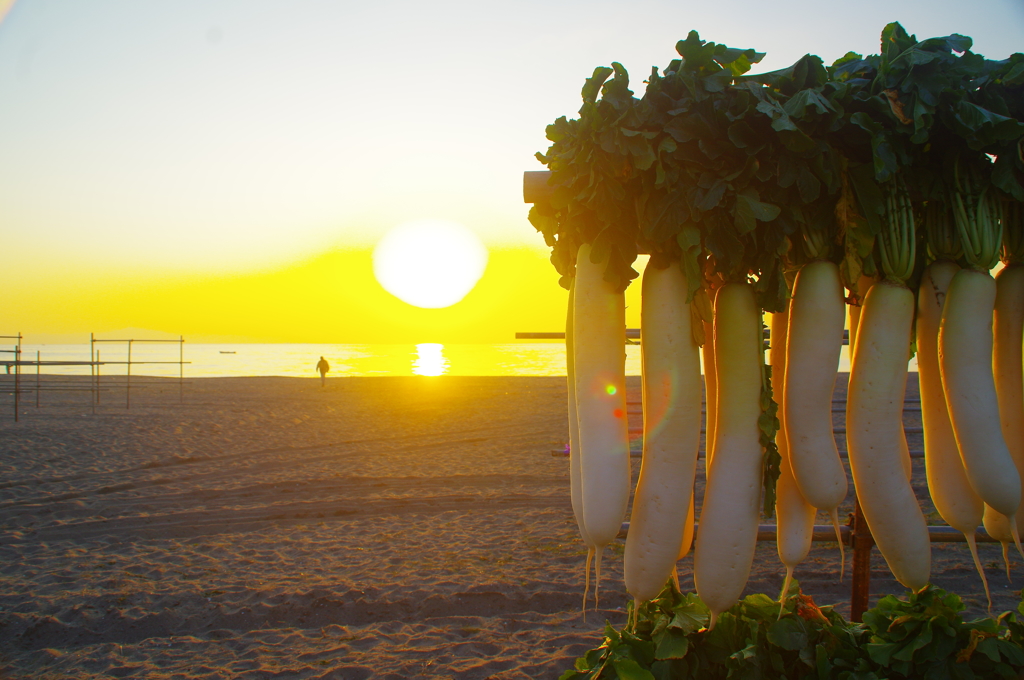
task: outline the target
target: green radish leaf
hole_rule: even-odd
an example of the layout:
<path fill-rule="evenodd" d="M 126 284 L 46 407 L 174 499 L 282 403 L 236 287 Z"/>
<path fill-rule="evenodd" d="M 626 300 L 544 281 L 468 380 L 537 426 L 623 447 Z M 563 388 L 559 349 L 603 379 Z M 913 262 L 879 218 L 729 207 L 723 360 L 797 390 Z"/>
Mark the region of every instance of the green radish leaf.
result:
<path fill-rule="evenodd" d="M 777 416 L 778 406 L 774 399 L 771 379 L 772 367 L 764 363 L 764 351 L 761 352 L 762 388 L 760 397 L 761 411 L 758 421 L 760 443 L 763 449 L 762 472 L 763 500 L 763 513 L 768 519 L 774 515 L 777 482 L 780 474 L 781 458 L 775 440 L 780 424 Z M 762 324 L 762 335 L 766 327 Z"/>
<path fill-rule="evenodd" d="M 727 133 L 730 140 L 737 148 L 744 149 L 761 149 L 765 144 L 764 138 L 760 135 L 745 121 L 739 120 L 730 125 Z"/>
<path fill-rule="evenodd" d="M 781 212 L 781 208 L 770 203 L 760 201 L 755 191 L 749 190 L 738 194 L 736 198 L 737 202 L 736 209 L 738 211 L 742 209 L 745 213 L 749 213 L 754 219 L 764 222 L 769 222 L 776 219 Z"/>
<path fill-rule="evenodd" d="M 612 68 L 602 66 L 595 68 L 592 76 L 586 80 L 581 94 L 585 103 L 592 104 L 596 101 L 597 96 L 606 80 L 614 73 Z"/>
<path fill-rule="evenodd" d="M 655 653 L 655 658 L 660 660 L 671 659 L 683 659 L 689 650 L 689 641 L 685 634 L 680 633 L 675 630 L 666 630 L 657 642 L 657 647 Z"/>
<path fill-rule="evenodd" d="M 649 670 L 643 668 L 634 660 L 630 658 L 617 658 L 612 660 L 612 664 L 615 670 L 617 677 L 621 680 L 657 680 Z"/>
<path fill-rule="evenodd" d="M 882 666 L 889 666 L 893 655 L 900 649 L 900 645 L 896 643 L 869 643 L 866 647 L 870 659 L 875 663 Z"/>
<path fill-rule="evenodd" d="M 789 116 L 796 118 L 801 118 L 805 116 L 808 108 L 811 108 L 819 114 L 825 114 L 835 110 L 831 102 L 818 91 L 810 89 L 806 89 L 800 91 L 786 102 L 783 108 Z"/>
<path fill-rule="evenodd" d="M 705 212 L 709 211 L 717 207 L 721 201 L 727 187 L 726 182 L 718 180 L 704 193 L 697 205 L 698 209 Z"/>
<path fill-rule="evenodd" d="M 734 209 L 734 221 L 736 230 L 738 234 L 743 235 L 751 232 L 756 228 L 757 223 L 753 208 L 748 200 L 738 195 Z"/>
<path fill-rule="evenodd" d="M 820 678 L 827 678 L 832 676 L 832 672 L 833 666 L 830 660 L 828 653 L 822 644 L 815 645 L 815 667 Z"/>
<path fill-rule="evenodd" d="M 778 620 L 768 628 L 767 637 L 769 642 L 784 649 L 792 651 L 799 651 L 809 646 L 809 636 L 798 619 L 787 617 Z"/>

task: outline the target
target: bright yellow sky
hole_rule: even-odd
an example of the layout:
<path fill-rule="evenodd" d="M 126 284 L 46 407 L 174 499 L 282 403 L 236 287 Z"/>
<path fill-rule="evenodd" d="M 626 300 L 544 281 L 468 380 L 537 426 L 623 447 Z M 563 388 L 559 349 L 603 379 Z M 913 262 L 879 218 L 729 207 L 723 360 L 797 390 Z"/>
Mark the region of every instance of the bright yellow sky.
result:
<path fill-rule="evenodd" d="M 693 28 L 709 39 L 768 52 L 763 69 L 784 67 L 809 50 L 830 62 L 849 49 L 872 53 L 883 25 L 896 19 L 921 37 L 960 31 L 974 37 L 977 51 L 997 59 L 1019 49 L 1024 6 L 1019 0 L 992 0 L 983 12 L 961 0 L 864 0 L 851 15 L 847 3 L 791 0 L 745 5 L 743 20 L 714 4 L 695 0 L 640 0 L 629 4 L 600 0 L 488 2 L 454 0 L 359 3 L 318 0 L 239 0 L 144 3 L 125 0 L 0 0 L 0 335 L 23 332 L 29 343 L 71 339 L 128 327 L 183 335 L 189 340 L 321 342 L 511 342 L 515 330 L 561 330 L 566 297 L 521 199 L 522 171 L 542 169 L 532 155 L 547 148 L 544 126 L 579 109 L 579 88 L 595 66 L 619 60 L 629 68 L 638 92 L 652 65 L 665 66 L 677 41 Z M 426 219 L 454 221 L 472 230 L 491 252 L 488 266 L 476 289 L 449 309 L 415 309 L 383 291 L 371 275 L 371 248 L 396 225 Z"/>
<path fill-rule="evenodd" d="M 50 288 L 15 290 L 4 312 L 4 319 L 25 323 L 34 319 L 58 340 L 72 341 L 82 327 L 99 332 L 130 327 L 180 333 L 192 342 L 319 342 L 398 343 L 402 342 L 487 343 L 513 342 L 515 332 L 563 330 L 568 292 L 557 286 L 557 276 L 543 252 L 524 248 L 503 248 L 491 250 L 487 269 L 475 288 L 458 304 L 442 309 L 421 309 L 403 302 L 386 292 L 374 278 L 370 249 L 336 250 L 280 268 L 242 274 L 181 276 L 135 282 L 113 276 L 84 285 L 77 284 L 74 274 L 54 277 Z M 628 295 L 628 324 L 635 328 L 639 323 L 639 286 L 632 286 Z M 38 299 L 60 301 L 51 307 L 33 307 Z M 88 329 L 80 339 L 88 340 Z"/>

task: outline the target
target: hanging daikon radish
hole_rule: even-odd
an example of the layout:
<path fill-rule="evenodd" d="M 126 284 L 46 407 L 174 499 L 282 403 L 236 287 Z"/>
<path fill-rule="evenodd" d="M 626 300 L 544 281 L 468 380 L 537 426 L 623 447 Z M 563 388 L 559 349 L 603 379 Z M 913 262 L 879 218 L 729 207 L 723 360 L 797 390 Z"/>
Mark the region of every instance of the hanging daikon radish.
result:
<path fill-rule="evenodd" d="M 628 502 L 630 482 L 629 447 L 625 395 L 625 313 L 624 296 L 604 280 L 605 262 L 592 262 L 590 244 L 580 246 L 577 257 L 573 316 L 575 385 L 579 438 L 583 523 L 596 551 L 595 601 L 598 594 L 602 549 L 618 535 Z"/>
<path fill-rule="evenodd" d="M 860 316 L 861 304 L 869 289 L 877 280 L 873 277 L 863 275 L 858 278 L 857 287 L 858 304 L 849 306 L 848 354 L 852 362 L 856 337 Z M 900 441 L 901 457 L 905 475 L 909 481 L 912 477 L 912 464 L 904 426 L 901 419 Z M 905 399 L 905 385 L 904 387 L 904 401 Z"/>
<path fill-rule="evenodd" d="M 942 388 L 938 357 L 938 332 L 947 290 L 952 279 L 960 268 L 954 261 L 960 254 L 952 219 L 941 210 L 942 204 L 932 201 L 925 212 L 930 253 L 938 259 L 927 266 L 922 277 L 918 294 L 917 333 L 917 352 L 926 473 L 929 490 L 934 506 L 945 522 L 964 534 L 991 607 L 991 600 L 987 579 L 978 557 L 975 535 L 976 530 L 982 520 L 983 504 L 968 482 L 950 421 Z"/>
<path fill-rule="evenodd" d="M 780 603 L 786 599 L 796 566 L 806 558 L 811 546 L 816 509 L 803 497 L 792 473 L 786 434 L 788 421 L 784 404 L 779 406 L 778 417 L 781 425 L 776 438 L 781 459 L 780 474 L 776 488 L 776 501 L 777 547 L 780 560 L 787 569 L 780 597 Z M 788 306 L 786 310 L 771 315 L 770 354 L 773 383 L 784 385 L 786 378 L 786 358 L 789 317 Z"/>
<path fill-rule="evenodd" d="M 857 304 L 850 304 L 848 309 L 849 313 L 849 324 L 848 343 L 849 355 L 852 361 L 852 359 L 863 301 L 870 287 L 876 282 L 876 278 L 865 275 L 861 275 L 858 279 L 856 285 L 856 290 Z"/>
<path fill-rule="evenodd" d="M 689 493 L 690 497 L 690 501 L 687 513 L 680 550 L 677 557 L 677 561 L 683 559 L 689 552 L 692 546 L 695 532 L 696 521 L 695 508 L 695 496 L 692 484 Z"/>
<path fill-rule="evenodd" d="M 963 166 L 958 162 L 955 174 L 955 188 L 952 193 L 955 221 L 968 267 L 957 272 L 949 286 L 941 320 L 938 345 L 940 371 L 948 410 L 962 460 L 971 486 L 987 505 L 1008 518 L 1010 531 L 1020 552 L 1021 549 L 1015 518 L 1021 500 L 1021 479 L 1002 432 L 999 405 L 993 373 L 993 323 L 997 286 L 989 271 L 997 263 L 1001 241 L 1000 204 L 979 166 Z"/>
<path fill-rule="evenodd" d="M 828 260 L 815 260 L 804 266 L 797 275 L 790 304 L 786 359 L 786 378 L 783 391 L 783 410 L 787 416 L 786 436 L 792 473 L 803 496 L 807 501 L 830 516 L 840 548 L 843 553 L 838 518 L 838 507 L 847 495 L 847 478 L 834 437 L 831 404 L 842 346 L 844 318 L 844 296 L 838 267 Z"/>
<path fill-rule="evenodd" d="M 849 458 L 859 503 L 874 539 L 894 576 L 906 587 L 917 590 L 926 585 L 930 577 L 930 540 L 926 522 L 902 467 L 900 447 L 903 402 L 915 299 L 905 282 L 912 273 L 915 259 L 914 219 L 905 185 L 897 178 L 886 184 L 886 208 L 879 249 L 886 278 L 870 288 L 863 302 L 852 363 L 847 406 L 847 433 Z"/>
<path fill-rule="evenodd" d="M 684 530 L 680 550 L 677 556 L 677 562 L 685 557 L 691 549 L 696 528 L 695 505 L 695 497 L 694 490 L 691 486 L 690 493 L 690 501 L 684 525 Z M 681 590 L 680 585 L 677 565 L 673 565 L 672 580 L 677 590 Z"/>
<path fill-rule="evenodd" d="M 759 427 L 763 341 L 761 335 L 761 317 L 750 285 L 745 283 L 726 283 L 717 293 L 714 316 L 714 334 L 717 386 L 717 419 L 712 459 L 707 468 L 707 482 L 697 534 L 694 561 L 694 580 L 698 595 L 711 612 L 710 628 L 714 626 L 719 615 L 738 601 L 748 578 L 756 545 L 762 482 L 762 450 Z"/>
<path fill-rule="evenodd" d="M 698 346 L 694 343 L 685 276 L 676 262 L 663 270 L 649 263 L 642 280 L 641 337 L 643 408 L 643 457 L 634 499 L 624 556 L 624 577 L 627 590 L 639 603 L 656 597 L 671 576 L 682 547 L 692 496 L 700 440 L 702 387 Z"/>
<path fill-rule="evenodd" d="M 703 369 L 705 388 L 704 400 L 705 414 L 705 467 L 710 464 L 713 454 L 713 449 L 717 411 L 717 382 L 715 352 L 713 339 L 714 333 L 713 322 L 704 322 L 705 334 L 705 342 L 702 348 L 703 354 Z M 712 305 L 714 305 L 717 289 L 711 292 Z"/>
<path fill-rule="evenodd" d="M 997 287 L 993 325 L 994 344 L 993 370 L 1003 436 L 1024 484 L 1024 372 L 1022 368 L 1022 335 L 1024 328 L 1024 223 L 1020 202 L 1006 202 L 1004 210 L 1004 223 L 1002 260 L 1006 266 L 995 277 Z M 984 519 L 986 531 L 1003 544 L 1007 573 L 1009 579 L 1008 541 L 1013 539 L 1010 524 L 1006 517 L 986 505 Z M 1015 517 L 1018 528 L 1024 521 L 1024 501 Z"/>
<path fill-rule="evenodd" d="M 901 406 L 900 440 L 899 438 L 900 450 L 900 458 L 905 477 L 909 482 L 912 478 L 913 473 L 908 441 L 906 435 L 905 425 L 902 420 L 902 408 Z M 905 379 L 903 390 L 901 397 L 901 404 L 905 404 L 906 396 L 906 381 Z M 910 360 L 910 355 L 908 350 L 908 364 Z"/>
<path fill-rule="evenodd" d="M 712 456 L 715 426 L 717 388 L 713 337 L 714 333 L 713 321 L 703 321 L 704 341 L 702 348 L 704 391 L 704 458 L 706 470 Z M 684 530 L 683 541 L 676 561 L 681 560 L 690 552 L 695 534 L 696 517 L 695 508 L 695 498 L 691 489 L 691 498 Z M 715 295 L 721 284 L 720 279 L 715 275 L 709 288 L 709 299 L 713 307 Z M 679 589 L 678 573 L 674 568 L 672 577 L 677 589 Z"/>
<path fill-rule="evenodd" d="M 581 462 L 575 386 L 573 317 L 575 281 L 570 286 L 565 335 L 567 368 L 570 476 L 571 503 L 581 538 L 587 547 L 587 555 L 585 563 L 585 587 L 583 597 L 583 609 L 585 612 L 590 583 L 590 568 L 597 548 L 586 531 L 583 510 L 582 495 Z"/>

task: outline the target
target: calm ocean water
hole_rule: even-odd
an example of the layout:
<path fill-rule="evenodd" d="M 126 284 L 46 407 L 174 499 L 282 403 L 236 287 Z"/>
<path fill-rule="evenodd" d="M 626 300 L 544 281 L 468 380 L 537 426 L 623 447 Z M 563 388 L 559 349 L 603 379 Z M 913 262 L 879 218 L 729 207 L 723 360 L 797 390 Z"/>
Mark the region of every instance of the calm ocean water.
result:
<path fill-rule="evenodd" d="M 525 342 L 501 344 L 421 344 L 417 345 L 295 344 L 194 344 L 185 342 L 184 347 L 184 376 L 189 377 L 284 376 L 301 377 L 316 377 L 315 366 L 320 356 L 324 356 L 332 367 L 328 377 L 349 376 L 395 376 L 428 375 L 483 376 L 565 376 L 565 346 L 559 342 Z M 35 361 L 37 351 L 42 361 L 89 361 L 89 345 L 23 345 L 23 359 Z M 179 346 L 175 344 L 133 344 L 132 361 L 178 361 Z M 127 356 L 127 345 L 113 344 L 97 345 L 104 365 L 99 368 L 103 375 L 124 375 Z M 132 364 L 132 375 L 178 377 L 178 364 Z M 625 348 L 627 375 L 640 375 L 640 346 L 628 344 Z M 44 374 L 89 375 L 89 366 L 45 366 L 41 370 Z M 839 370 L 849 371 L 849 359 L 844 346 Z M 22 373 L 35 374 L 35 367 L 25 367 Z"/>

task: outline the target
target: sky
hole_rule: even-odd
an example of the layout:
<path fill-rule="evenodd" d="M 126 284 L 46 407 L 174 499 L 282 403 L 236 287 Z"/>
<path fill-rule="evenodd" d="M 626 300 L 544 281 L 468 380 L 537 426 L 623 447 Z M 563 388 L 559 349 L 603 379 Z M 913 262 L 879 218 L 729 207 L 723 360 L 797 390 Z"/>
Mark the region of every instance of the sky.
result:
<path fill-rule="evenodd" d="M 507 342 L 519 331 L 560 330 L 567 300 L 522 200 L 522 171 L 542 169 L 532 154 L 546 149 L 545 125 L 579 109 L 579 88 L 595 67 L 619 60 L 629 69 L 638 93 L 651 66 L 663 67 L 674 57 L 674 44 L 693 28 L 705 39 L 768 53 L 758 70 L 781 68 L 809 51 L 830 62 L 848 51 L 877 52 L 881 27 L 895 19 L 921 38 L 958 32 L 975 38 L 975 51 L 996 59 L 1024 49 L 1024 0 L 989 0 L 983 4 L 949 0 L 862 0 L 851 13 L 849 3 L 792 0 L 742 4 L 649 0 L 629 2 L 442 0 L 430 3 L 398 0 L 358 3 L 348 1 L 182 0 L 171 2 L 112 0 L 0 0 L 0 336 L 20 332 L 41 342 L 130 327 L 177 334 L 196 341 L 317 342 Z M 418 309 L 388 294 L 372 276 L 372 247 L 392 228 L 415 220 L 448 220 L 467 226 L 491 252 L 482 279 L 463 301 L 444 309 Z M 632 286 L 627 322 L 638 324 L 638 286 Z"/>

